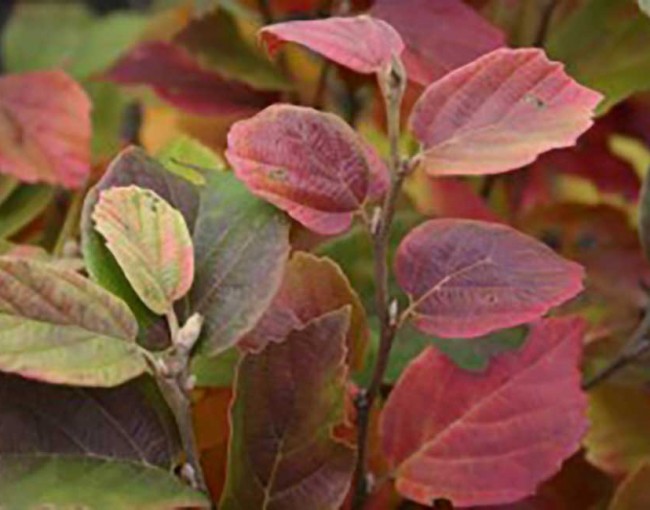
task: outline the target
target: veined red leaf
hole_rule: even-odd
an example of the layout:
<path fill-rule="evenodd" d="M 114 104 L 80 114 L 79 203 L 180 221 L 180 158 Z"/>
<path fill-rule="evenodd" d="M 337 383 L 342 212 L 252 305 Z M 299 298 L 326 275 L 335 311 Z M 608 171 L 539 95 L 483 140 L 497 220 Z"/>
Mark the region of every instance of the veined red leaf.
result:
<path fill-rule="evenodd" d="M 228 473 L 220 507 L 232 510 L 248 510 L 258 508 L 272 508 L 277 510 L 312 509 L 335 509 L 341 505 L 350 483 L 354 461 L 354 449 L 334 438 L 332 429 L 344 421 L 345 377 L 345 337 L 348 326 L 348 310 L 338 310 L 308 323 L 305 327 L 290 332 L 283 343 L 271 343 L 259 354 L 247 354 L 240 363 L 235 386 L 235 400 L 231 409 L 231 431 Z"/>
<path fill-rule="evenodd" d="M 174 302 L 185 295 L 191 287 L 194 276 L 194 259 L 192 239 L 182 214 L 153 191 L 135 186 L 109 188 L 100 193 L 99 200 L 92 214 L 96 230 L 105 238 L 107 247 L 112 253 L 126 277 L 142 301 L 153 311 L 162 315 L 171 309 Z"/>
<path fill-rule="evenodd" d="M 562 64 L 549 61 L 541 49 L 498 49 L 455 71 L 429 86 L 417 102 L 410 118 L 411 130 L 424 146 L 419 158 L 427 172 L 436 175 L 475 175 L 499 173 L 521 167 L 535 160 L 538 155 L 551 149 L 571 146 L 581 134 L 591 126 L 594 109 L 602 98 L 601 94 L 578 84 L 565 73 Z"/>
<path fill-rule="evenodd" d="M 11 75 L 0 78 L 0 172 L 26 182 L 43 182 L 72 188 L 81 187 L 89 172 L 91 127 L 90 114 L 91 104 L 85 92 L 75 81 L 62 71 L 42 71 Z"/>
<path fill-rule="evenodd" d="M 551 308 L 573 297 L 582 290 L 583 268 L 579 265 L 562 258 L 542 243 L 505 225 L 469 220 L 438 219 L 429 221 L 412 230 L 399 246 L 395 263 L 398 284 L 410 295 L 412 320 L 417 327 L 428 334 L 444 337 L 475 337 L 500 329 L 517 325 L 539 318 Z"/>
<path fill-rule="evenodd" d="M 347 334 L 348 361 L 354 368 L 361 365 L 369 334 L 365 311 L 358 296 L 340 267 L 329 258 L 316 256 L 305 252 L 295 252 L 286 267 L 283 282 L 271 305 L 255 327 L 238 345 L 248 350 L 258 352 L 270 342 L 283 342 L 292 330 L 301 328 L 311 321 L 347 305 L 351 306 L 350 325 Z"/>
<path fill-rule="evenodd" d="M 341 65 L 360 73 L 369 74 L 376 73 L 390 66 L 394 57 L 400 56 L 404 48 L 404 44 L 399 34 L 387 22 L 365 15 L 353 17 L 333 17 L 321 20 L 293 21 L 271 25 L 261 29 L 260 36 L 271 54 L 275 53 L 284 42 L 294 42 L 302 45 Z"/>
<path fill-rule="evenodd" d="M 579 448 L 580 439 L 587 427 L 585 396 L 581 390 L 579 365 L 584 324 L 580 318 L 544 319 L 532 324 L 528 339 L 521 350 L 499 356 L 484 374 L 478 376 L 459 369 L 443 355 L 430 347 L 409 365 L 389 397 L 381 417 L 380 426 L 384 451 L 393 465 L 397 489 L 404 496 L 427 506 L 436 498 L 448 498 L 457 506 L 493 505 L 513 502 L 533 493 L 540 482 L 559 470 L 561 463 Z"/>
<path fill-rule="evenodd" d="M 162 98 L 178 108 L 199 115 L 223 115 L 248 113 L 258 110 L 271 102 L 274 96 L 256 91 L 242 83 L 226 80 L 216 73 L 202 69 L 186 50 L 166 42 L 159 41 L 143 43 L 119 60 L 104 76 L 107 80 L 126 85 L 148 85 Z"/>
<path fill-rule="evenodd" d="M 273 105 L 249 119 L 235 123 L 229 132 L 226 156 L 236 174 L 252 191 L 285 211 L 296 220 L 315 232 L 326 235 L 341 233 L 348 228 L 355 213 L 359 212 L 372 191 L 373 172 L 371 168 L 372 162 L 362 139 L 339 117 L 309 108 L 289 105 Z M 384 168 L 378 171 L 383 176 Z"/>
<path fill-rule="evenodd" d="M 460 0 L 376 0 L 371 11 L 372 15 L 386 21 L 398 31 L 404 41 L 406 48 L 402 57 L 409 79 L 425 86 L 455 69 L 471 62 L 482 55 L 504 45 L 506 36 L 497 28 L 491 25 L 472 9 Z"/>
<path fill-rule="evenodd" d="M 0 370 L 47 382 L 91 386 L 115 386 L 139 375 L 147 370 L 147 365 L 136 348 L 137 322 L 126 305 L 107 291 L 74 272 L 63 270 L 37 261 L 2 257 L 0 261 Z"/>

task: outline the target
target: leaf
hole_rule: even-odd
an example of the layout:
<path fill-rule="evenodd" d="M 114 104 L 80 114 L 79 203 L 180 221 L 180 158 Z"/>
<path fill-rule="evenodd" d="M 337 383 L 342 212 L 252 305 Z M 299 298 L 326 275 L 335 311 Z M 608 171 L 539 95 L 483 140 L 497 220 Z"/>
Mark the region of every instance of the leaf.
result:
<path fill-rule="evenodd" d="M 0 457 L 10 454 L 47 454 L 80 455 L 128 460 L 169 469 L 174 467 L 178 459 L 180 448 L 176 426 L 172 416 L 164 405 L 153 381 L 147 378 L 141 378 L 113 388 L 89 388 L 44 384 L 12 375 L 0 374 Z M 5 462 L 0 461 L 0 472 Z"/>
<path fill-rule="evenodd" d="M 428 221 L 415 229 L 403 240 L 398 250 L 395 266 L 397 280 L 402 289 L 408 293 L 411 300 L 410 310 L 414 324 L 423 332 L 442 337 L 471 337 L 483 335 L 495 330 L 518 325 L 539 318 L 551 308 L 573 297 L 582 290 L 583 269 L 580 265 L 561 258 L 545 245 L 505 225 L 469 220 L 440 219 Z"/>
<path fill-rule="evenodd" d="M 311 321 L 345 306 L 351 306 L 350 325 L 346 338 L 348 362 L 353 368 L 358 368 L 362 365 L 369 334 L 365 311 L 359 298 L 345 275 L 336 263 L 325 257 L 320 258 L 305 252 L 294 252 L 286 268 L 282 284 L 272 303 L 253 330 L 239 342 L 239 346 L 258 353 L 270 342 L 282 342 L 292 330 L 303 328 Z"/>
<path fill-rule="evenodd" d="M 55 191 L 51 186 L 43 185 L 21 185 L 12 192 L 0 206 L 0 238 L 8 238 L 17 234 L 43 213 L 54 199 Z"/>
<path fill-rule="evenodd" d="M 31 260 L 2 257 L 0 261 L 0 370 L 48 382 L 92 386 L 114 386 L 140 375 L 147 370 L 147 365 L 136 347 L 137 324 L 126 305 L 101 288 L 76 273 Z"/>
<path fill-rule="evenodd" d="M 163 41 L 142 43 L 119 60 L 104 76 L 106 80 L 125 85 L 146 85 L 152 88 L 156 94 L 177 108 L 198 115 L 223 115 L 252 113 L 272 102 L 272 96 L 258 92 L 239 82 L 226 80 L 214 72 L 202 69 L 186 50 Z"/>
<path fill-rule="evenodd" d="M 334 62 L 360 73 L 368 74 L 377 73 L 390 67 L 394 58 L 399 57 L 405 47 L 400 36 L 387 22 L 365 15 L 353 17 L 332 17 L 320 20 L 294 21 L 279 23 L 267 26 L 260 31 L 260 37 L 272 56 L 284 42 L 292 42 L 302 45 Z"/>
<path fill-rule="evenodd" d="M 405 183 L 405 190 L 417 210 L 423 215 L 437 217 L 448 217 L 498 222 L 502 221 L 489 205 L 474 189 L 470 182 L 453 177 L 439 178 L 433 178 L 425 173 L 420 169 L 416 169 Z"/>
<path fill-rule="evenodd" d="M 550 32 L 546 46 L 549 56 L 565 63 L 571 75 L 586 85 L 602 92 L 605 98 L 598 108 L 599 113 L 603 113 L 632 94 L 650 88 L 650 83 L 647 78 L 650 71 L 650 52 L 644 50 L 650 43 L 650 20 L 633 7 L 631 0 L 590 0 L 580 3 L 578 8 L 560 24 Z"/>
<path fill-rule="evenodd" d="M 623 480 L 616 491 L 609 507 L 609 510 L 636 510 L 650 507 L 650 493 L 646 490 L 650 481 L 650 463 L 646 460 Z"/>
<path fill-rule="evenodd" d="M 253 328 L 270 304 L 282 281 L 282 277 L 289 251 L 289 226 L 287 220 L 278 210 L 251 195 L 244 186 L 230 173 L 214 173 L 202 192 L 200 209 L 193 236 L 196 261 L 196 279 L 189 296 L 190 309 L 201 314 L 205 319 L 201 341 L 201 352 L 208 355 L 216 355 L 228 349 Z"/>
<path fill-rule="evenodd" d="M 237 24 L 237 19 L 234 15 L 223 8 L 217 8 L 205 16 L 193 20 L 181 31 L 174 38 L 174 43 L 181 45 L 192 53 L 198 56 L 200 61 L 225 77 L 243 81 L 255 88 L 266 90 L 290 90 L 292 86 L 291 82 L 264 56 L 260 50 L 251 46 L 244 38 Z"/>
<path fill-rule="evenodd" d="M 26 182 L 44 182 L 76 189 L 83 184 L 89 172 L 91 126 L 90 121 L 90 101 L 81 87 L 62 71 L 43 71 L 3 76 L 0 80 L 0 173 L 7 174 Z M 42 122 L 49 118 L 54 118 L 57 122 Z"/>
<path fill-rule="evenodd" d="M 141 342 L 150 348 L 163 347 L 168 343 L 169 335 L 165 321 L 150 310 L 140 299 L 132 288 L 114 257 L 106 247 L 103 238 L 95 229 L 91 215 L 98 201 L 100 192 L 115 187 L 134 185 L 151 190 L 161 197 L 173 207 L 181 212 L 191 233 L 193 231 L 199 207 L 199 189 L 184 178 L 168 171 L 160 163 L 146 155 L 140 148 L 128 147 L 116 156 L 101 179 L 87 194 L 84 203 L 81 222 L 82 250 L 87 269 L 92 279 L 125 301 L 139 320 Z"/>
<path fill-rule="evenodd" d="M 101 17 L 93 15 L 84 5 L 69 3 L 57 4 L 45 2 L 41 3 L 22 3 L 16 6 L 10 18 L 3 39 L 3 55 L 7 68 L 13 72 L 17 72 L 53 68 L 62 68 L 76 78 L 86 78 L 104 69 L 117 59 L 123 52 L 137 40 L 147 22 L 147 17 L 133 12 L 119 11 Z"/>
<path fill-rule="evenodd" d="M 288 213 L 294 219 L 315 232 L 326 235 L 341 233 L 349 227 L 355 214 L 360 211 L 369 195 L 371 187 L 370 161 L 361 138 L 337 116 L 308 108 L 289 105 L 273 105 L 249 119 L 235 123 L 229 132 L 226 156 L 238 178 L 244 182 L 253 193 L 267 200 Z"/>
<path fill-rule="evenodd" d="M 639 7 L 646 15 L 650 16 L 650 0 L 638 0 Z"/>
<path fill-rule="evenodd" d="M 271 343 L 259 354 L 247 354 L 240 363 L 235 388 L 235 400 L 231 410 L 232 433 L 229 450 L 229 464 L 224 492 L 220 506 L 229 510 L 261 508 L 288 509 L 332 509 L 341 506 L 350 483 L 354 461 L 354 449 L 333 438 L 333 428 L 344 420 L 345 375 L 345 335 L 348 325 L 348 310 L 338 310 L 313 321 L 303 328 L 292 331 L 283 343 Z"/>
<path fill-rule="evenodd" d="M 433 349 L 428 349 L 410 364 L 391 393 L 382 413 L 380 427 L 384 450 L 394 468 L 397 489 L 404 496 L 425 505 L 437 498 L 448 498 L 457 506 L 494 505 L 516 501 L 534 492 L 537 484 L 558 470 L 561 462 L 579 448 L 579 441 L 586 428 L 586 399 L 580 388 L 579 362 L 584 325 L 580 319 L 549 319 L 533 323 L 524 349 L 498 357 L 481 377 L 460 370 Z"/>
<path fill-rule="evenodd" d="M 111 188 L 100 193 L 99 200 L 92 214 L 96 229 L 106 240 L 106 244 L 139 297 L 153 311 L 161 315 L 170 311 L 174 303 L 189 291 L 194 277 L 194 257 L 191 237 L 182 214 L 153 191 L 133 186 Z"/>
<path fill-rule="evenodd" d="M 45 455 L 10 455 L 0 457 L 0 504 L 9 508 L 44 508 L 59 509 L 78 508 L 138 510 L 145 508 L 151 510 L 171 510 L 183 507 L 210 508 L 210 504 L 205 495 L 190 488 L 179 479 L 167 471 L 149 465 L 97 457 Z"/>
<path fill-rule="evenodd" d="M 591 126 L 593 110 L 601 99 L 601 95 L 576 83 L 563 70 L 562 64 L 549 61 L 540 49 L 498 49 L 456 70 L 429 86 L 417 102 L 410 117 L 410 128 L 424 147 L 419 157 L 426 171 L 433 175 L 478 175 L 500 173 L 518 168 L 532 162 L 540 154 L 551 149 L 572 146 L 578 137 Z"/>
<path fill-rule="evenodd" d="M 501 31 L 487 22 L 471 8 L 459 0 L 438 0 L 434 2 L 427 0 L 376 0 L 370 12 L 374 17 L 384 20 L 396 29 L 404 41 L 406 48 L 402 56 L 409 79 L 423 85 L 427 85 L 451 71 L 473 61 L 477 58 L 505 44 L 505 36 Z"/>
<path fill-rule="evenodd" d="M 591 425 L 584 441 L 587 460 L 600 469 L 617 477 L 627 474 L 639 467 L 650 454 L 650 443 L 647 432 L 650 422 L 650 396 L 645 389 L 608 383 L 601 385 L 589 392 L 589 408 L 588 415 Z"/>
<path fill-rule="evenodd" d="M 82 223 L 84 253 L 90 274 L 102 284 L 121 297 L 135 310 L 141 327 L 147 331 L 147 343 L 162 346 L 168 342 L 168 332 L 164 323 L 148 311 L 134 293 L 116 262 L 93 227 L 90 217 L 100 191 L 116 186 L 136 185 L 153 191 L 181 212 L 192 235 L 195 255 L 195 280 L 189 295 L 181 301 L 178 312 L 181 322 L 194 312 L 200 312 L 205 318 L 201 343 L 204 354 L 214 355 L 229 348 L 254 326 L 270 303 L 280 284 L 289 249 L 288 234 L 288 223 L 283 215 L 273 207 L 254 197 L 231 174 L 224 172 L 205 173 L 206 186 L 198 186 L 168 170 L 139 149 L 131 148 L 125 150 L 114 160 L 106 174 L 86 198 Z"/>
<path fill-rule="evenodd" d="M 189 181 L 198 186 L 205 185 L 206 180 L 203 174 L 205 170 L 215 170 L 224 168 L 224 161 L 210 149 L 191 137 L 184 135 L 173 139 L 156 153 L 156 159 L 163 164 L 168 171 L 177 175 Z M 200 171 L 192 167 L 201 167 Z"/>

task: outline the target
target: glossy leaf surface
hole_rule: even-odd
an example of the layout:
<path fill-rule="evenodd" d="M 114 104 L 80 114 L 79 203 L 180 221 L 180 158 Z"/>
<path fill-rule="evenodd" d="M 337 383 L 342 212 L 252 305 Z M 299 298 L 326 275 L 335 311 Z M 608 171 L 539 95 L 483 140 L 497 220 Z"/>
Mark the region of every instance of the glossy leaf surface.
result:
<path fill-rule="evenodd" d="M 443 337 L 473 337 L 536 319 L 553 307 L 573 297 L 582 290 L 583 268 L 577 264 L 561 258 L 544 244 L 505 225 L 469 220 L 430 220 L 414 229 L 402 242 L 398 249 L 395 266 L 398 283 L 411 299 L 412 320 L 419 329 L 430 334 Z"/>
<path fill-rule="evenodd" d="M 262 29 L 260 35 L 271 54 L 275 53 L 283 42 L 292 42 L 300 44 L 337 63 L 360 73 L 376 73 L 390 66 L 394 57 L 398 57 L 405 47 L 400 36 L 387 22 L 365 15 L 354 17 L 333 17 L 321 20 L 293 21 L 271 25 Z"/>
<path fill-rule="evenodd" d="M 102 192 L 92 214 L 96 230 L 106 239 L 106 245 L 117 261 L 128 280 L 142 301 L 153 311 L 162 315 L 171 310 L 174 302 L 185 295 L 191 287 L 194 275 L 194 257 L 191 237 L 183 216 L 153 191 L 135 186 L 111 188 Z"/>
<path fill-rule="evenodd" d="M 93 386 L 114 386 L 139 375 L 147 369 L 144 359 L 136 349 L 135 340 L 138 325 L 127 306 L 105 290 L 74 272 L 59 269 L 41 262 L 10 258 L 0 258 L 0 370 L 48 382 Z"/>
<path fill-rule="evenodd" d="M 584 325 L 580 319 L 550 319 L 533 323 L 525 345 L 521 350 L 498 357 L 481 377 L 460 370 L 434 349 L 426 350 L 410 364 L 391 393 L 382 415 L 380 427 L 384 450 L 394 469 L 397 489 L 404 496 L 427 506 L 435 498 L 448 498 L 457 506 L 495 505 L 513 502 L 533 493 L 540 482 L 556 472 L 562 462 L 579 448 L 579 441 L 586 428 L 586 399 L 580 388 L 579 362 Z"/>
<path fill-rule="evenodd" d="M 91 124 L 90 119 L 90 101 L 81 87 L 66 74 L 61 71 L 42 71 L 21 74 L 7 75 L 0 79 L 0 172 L 26 182 L 44 182 L 72 188 L 81 187 L 89 172 Z M 49 122 L 54 117 L 57 122 Z"/>
<path fill-rule="evenodd" d="M 460 0 L 376 0 L 370 14 L 387 22 L 396 29 L 404 41 L 406 48 L 402 56 L 409 79 L 423 85 L 427 85 L 451 71 L 471 62 L 482 55 L 504 45 L 505 37 L 501 31 L 487 22 L 475 11 Z"/>
<path fill-rule="evenodd" d="M 355 450 L 333 438 L 333 428 L 344 420 L 345 368 L 345 336 L 348 325 L 348 310 L 338 310 L 313 321 L 303 328 L 292 331 L 283 343 L 271 343 L 259 354 L 247 354 L 239 367 L 235 389 L 235 399 L 231 412 L 232 434 L 229 452 L 229 465 L 225 489 L 220 506 L 229 509 L 273 508 L 277 510 L 303 508 L 322 510 L 337 508 L 343 501 L 351 478 Z"/>
<path fill-rule="evenodd" d="M 142 43 L 119 60 L 104 76 L 107 80 L 126 85 L 148 85 L 163 99 L 178 108 L 197 115 L 225 115 L 252 112 L 265 106 L 270 102 L 271 96 L 257 92 L 243 83 L 227 80 L 216 73 L 201 68 L 184 49 L 162 41 Z"/>
<path fill-rule="evenodd" d="M 187 507 L 207 509 L 211 506 L 204 495 L 192 489 L 168 471 L 153 466 L 120 460 L 83 456 L 35 455 L 0 455 L 0 504 L 9 508 L 93 508 L 102 509 L 117 508 L 125 510 L 170 510 Z"/>
<path fill-rule="evenodd" d="M 308 108 L 288 105 L 273 105 L 251 118 L 234 124 L 228 135 L 228 148 L 226 155 L 236 174 L 253 192 L 284 210 L 293 218 L 315 232 L 322 234 L 334 234 L 344 232 L 351 223 L 353 215 L 359 211 L 371 190 L 371 172 L 366 150 L 359 136 L 337 116 Z"/>
<path fill-rule="evenodd" d="M 261 350 L 270 342 L 283 342 L 291 330 L 301 328 L 311 321 L 345 306 L 351 306 L 350 325 L 347 333 L 346 340 L 350 365 L 359 366 L 363 358 L 364 349 L 368 339 L 368 328 L 365 311 L 356 293 L 340 268 L 330 258 L 320 258 L 305 252 L 295 252 L 287 265 L 282 284 L 271 305 L 255 328 L 238 344 L 242 347 L 257 352 Z"/>
<path fill-rule="evenodd" d="M 535 160 L 538 155 L 551 149 L 572 146 L 578 137 L 591 126 L 593 112 L 602 97 L 599 93 L 579 85 L 564 72 L 562 64 L 549 61 L 540 49 L 498 49 L 455 71 L 429 86 L 415 105 L 410 120 L 411 130 L 422 144 L 421 163 L 428 173 L 435 175 L 475 175 L 499 173 L 521 167 Z"/>

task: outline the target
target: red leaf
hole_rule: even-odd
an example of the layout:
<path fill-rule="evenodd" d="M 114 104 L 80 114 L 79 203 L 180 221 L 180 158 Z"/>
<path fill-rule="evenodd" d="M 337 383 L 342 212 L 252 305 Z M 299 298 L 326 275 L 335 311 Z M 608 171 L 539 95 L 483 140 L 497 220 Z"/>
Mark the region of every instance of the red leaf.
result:
<path fill-rule="evenodd" d="M 296 220 L 315 232 L 326 235 L 341 233 L 348 228 L 353 218 L 376 188 L 372 181 L 378 174 L 384 176 L 385 167 L 377 168 L 375 158 L 369 158 L 368 150 L 361 138 L 337 116 L 308 108 L 289 105 L 273 105 L 249 119 L 235 123 L 229 133 L 226 155 L 236 174 L 252 191 L 285 211 Z"/>
<path fill-rule="evenodd" d="M 392 392 L 384 409 L 380 425 L 384 449 L 395 469 L 396 487 L 402 495 L 426 505 L 436 498 L 449 498 L 458 506 L 486 505 L 513 502 L 533 493 L 537 484 L 559 470 L 561 462 L 578 449 L 581 437 L 586 429 L 586 399 L 580 388 L 580 373 L 578 369 L 584 323 L 578 318 L 545 319 L 532 324 L 525 346 L 521 350 L 503 355 L 496 359 L 485 374 L 478 376 L 461 370 L 435 349 L 429 348 L 411 363 Z"/>
<path fill-rule="evenodd" d="M 406 47 L 402 57 L 410 79 L 425 86 L 455 69 L 471 62 L 482 55 L 504 45 L 505 37 L 501 31 L 487 22 L 471 8 L 459 0 L 376 0 L 370 14 L 389 23 L 397 30 L 404 40 Z"/>
<path fill-rule="evenodd" d="M 578 84 L 565 73 L 562 64 L 549 61 L 540 49 L 499 49 L 453 72 L 429 86 L 416 104 L 410 119 L 411 130 L 425 147 L 420 157 L 426 170 L 435 175 L 476 175 L 499 173 L 521 167 L 535 160 L 538 155 L 550 149 L 571 146 L 581 134 L 591 126 L 593 110 L 602 98 L 600 94 Z"/>
<path fill-rule="evenodd" d="M 230 81 L 213 72 L 202 69 L 186 50 L 163 41 L 143 43 L 119 60 L 103 77 L 107 80 L 126 85 L 148 85 L 162 98 L 178 108 L 199 115 L 224 115 L 246 113 L 258 110 L 271 102 L 274 96 L 266 93 L 258 92 L 240 82 Z"/>
<path fill-rule="evenodd" d="M 89 172 L 91 127 L 90 116 L 90 102 L 85 92 L 75 81 L 62 71 L 41 71 L 11 75 L 0 78 L 0 173 L 4 173 L 26 182 L 44 182 L 74 188 L 82 186 Z"/>
<path fill-rule="evenodd" d="M 345 380 L 347 373 L 345 362 L 345 335 L 348 324 L 348 310 L 337 310 L 310 322 L 303 328 L 291 331 L 283 343 L 271 343 L 259 354 L 248 354 L 243 357 L 237 372 L 234 401 L 231 408 L 231 431 L 228 472 L 220 507 L 235 510 L 272 509 L 276 510 L 313 509 L 336 509 L 341 505 L 350 483 L 355 457 L 354 449 L 334 436 L 334 429 L 344 421 Z"/>
<path fill-rule="evenodd" d="M 240 347 L 258 353 L 270 342 L 283 342 L 291 330 L 301 328 L 311 321 L 333 311 L 350 305 L 350 324 L 346 338 L 348 363 L 354 368 L 362 367 L 369 332 L 365 311 L 358 296 L 340 267 L 330 259 L 325 257 L 320 258 L 308 253 L 299 251 L 294 253 L 285 270 L 283 282 L 273 301 L 254 329 L 239 342 Z"/>
<path fill-rule="evenodd" d="M 300 44 L 343 66 L 364 74 L 376 73 L 391 65 L 393 57 L 401 54 L 405 46 L 399 34 L 387 22 L 364 15 L 355 17 L 333 17 L 321 20 L 294 21 L 270 25 L 261 30 L 260 35 L 270 54 L 274 54 L 284 42 L 292 42 Z"/>
<path fill-rule="evenodd" d="M 426 333 L 442 337 L 473 337 L 483 335 L 495 330 L 521 324 L 536 319 L 553 307 L 575 296 L 582 288 L 583 269 L 580 265 L 563 259 L 542 243 L 507 226 L 472 220 L 439 219 L 426 222 L 413 230 L 402 242 L 398 249 L 395 266 L 398 283 L 409 295 L 412 301 L 411 308 L 414 325 Z"/>

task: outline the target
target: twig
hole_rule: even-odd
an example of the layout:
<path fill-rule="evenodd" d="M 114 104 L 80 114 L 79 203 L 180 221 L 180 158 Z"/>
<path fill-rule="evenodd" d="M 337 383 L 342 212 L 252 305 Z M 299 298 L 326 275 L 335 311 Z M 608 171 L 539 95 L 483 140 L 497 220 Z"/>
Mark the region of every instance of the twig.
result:
<path fill-rule="evenodd" d="M 358 453 L 354 476 L 353 510 L 361 509 L 368 493 L 366 477 L 366 466 L 369 418 L 375 401 L 380 391 L 397 327 L 398 310 L 395 302 L 390 301 L 388 281 L 388 241 L 397 201 L 405 177 L 409 170 L 408 166 L 402 163 L 399 149 L 400 129 L 400 108 L 405 86 L 405 75 L 401 62 L 396 59 L 390 69 L 378 77 L 385 103 L 390 147 L 389 167 L 391 172 L 391 186 L 386 196 L 377 221 L 372 223 L 371 233 L 373 238 L 376 305 L 380 324 L 380 340 L 379 351 L 370 384 L 367 389 L 361 391 L 355 403 L 357 411 L 357 435 Z"/>
<path fill-rule="evenodd" d="M 646 338 L 650 330 L 650 301 L 649 301 L 644 312 L 643 318 L 637 327 L 626 342 L 625 345 L 619 354 L 612 362 L 589 378 L 583 385 L 583 390 L 589 390 L 612 376 L 621 370 L 637 360 L 650 349 L 650 339 Z"/>
<path fill-rule="evenodd" d="M 167 314 L 172 340 L 172 348 L 160 358 L 156 358 L 153 364 L 157 384 L 165 400 L 173 413 L 181 439 L 183 450 L 186 457 L 186 463 L 181 470 L 181 475 L 192 486 L 208 495 L 208 489 L 202 469 L 192 420 L 190 392 L 195 384 L 190 372 L 190 353 L 200 334 L 203 319 L 198 315 L 193 315 L 180 329 L 176 315 L 172 308 Z"/>

